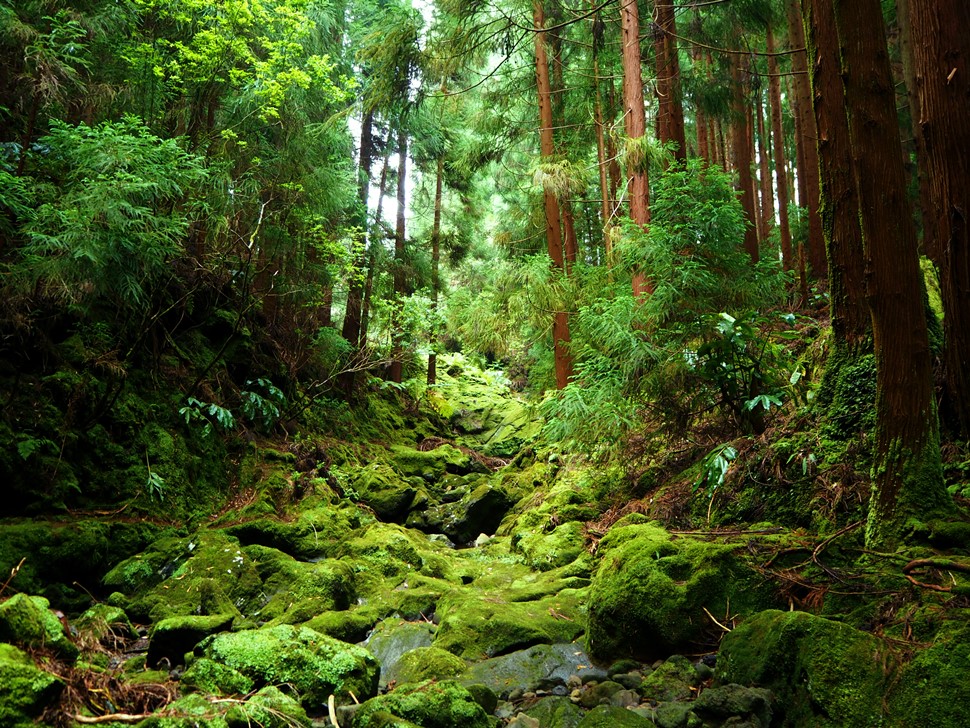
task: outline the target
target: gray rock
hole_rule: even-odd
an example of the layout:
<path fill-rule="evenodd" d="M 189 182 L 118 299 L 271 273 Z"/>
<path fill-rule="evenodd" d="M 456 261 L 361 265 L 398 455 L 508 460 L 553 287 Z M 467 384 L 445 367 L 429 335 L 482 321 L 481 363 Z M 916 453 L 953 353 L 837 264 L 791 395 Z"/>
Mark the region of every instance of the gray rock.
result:
<path fill-rule="evenodd" d="M 540 645 L 473 664 L 459 680 L 464 684 L 480 683 L 488 686 L 500 695 L 507 696 L 514 689 L 530 690 L 541 689 L 549 690 L 558 685 L 575 685 L 577 680 L 587 678 L 603 680 L 606 676 L 603 670 L 591 666 L 588 657 L 579 645 L 571 642 L 552 645 Z"/>
<path fill-rule="evenodd" d="M 382 666 L 380 681 L 381 686 L 386 686 L 389 680 L 393 679 L 397 664 L 404 654 L 421 647 L 431 647 L 435 626 L 426 622 L 412 622 L 391 618 L 380 622 L 362 646 L 370 652 Z"/>
<path fill-rule="evenodd" d="M 772 704 L 774 697 L 770 690 L 762 688 L 746 687 L 734 683 L 704 690 L 694 703 L 694 711 L 703 718 L 722 719 L 733 717 L 754 717 L 760 725 L 769 726 L 773 715 Z"/>

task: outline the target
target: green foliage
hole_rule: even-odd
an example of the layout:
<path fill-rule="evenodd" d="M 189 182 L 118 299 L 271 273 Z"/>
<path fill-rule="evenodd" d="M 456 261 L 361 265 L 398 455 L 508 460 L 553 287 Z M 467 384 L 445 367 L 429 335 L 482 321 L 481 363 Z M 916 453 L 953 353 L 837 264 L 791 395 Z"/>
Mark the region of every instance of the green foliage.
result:
<path fill-rule="evenodd" d="M 267 379 L 261 378 L 257 380 L 246 382 L 247 387 L 255 387 L 263 391 L 261 392 L 247 389 L 241 392 L 241 410 L 243 415 L 252 422 L 266 429 L 272 427 L 278 420 L 286 400 L 282 391 Z"/>
<path fill-rule="evenodd" d="M 701 476 L 694 482 L 693 489 L 697 490 L 703 488 L 708 498 L 713 498 L 715 491 L 722 486 L 733 461 L 737 458 L 738 452 L 729 442 L 714 448 L 701 462 Z"/>
<path fill-rule="evenodd" d="M 235 419 L 230 410 L 214 403 L 205 403 L 191 396 L 187 400 L 187 405 L 179 409 L 179 414 L 184 420 L 187 425 L 192 424 L 201 425 L 203 437 L 209 437 L 216 425 L 225 432 L 235 427 Z"/>
<path fill-rule="evenodd" d="M 96 300 L 118 307 L 119 314 L 134 315 L 144 310 L 156 286 L 170 273 L 169 264 L 179 253 L 189 220 L 188 212 L 181 204 L 192 187 L 206 177 L 201 159 L 184 151 L 175 139 L 159 139 L 133 116 L 118 122 L 107 122 L 91 127 L 83 123 L 75 127 L 62 122 L 53 122 L 51 132 L 39 142 L 48 151 L 42 165 L 51 182 L 40 186 L 39 196 L 44 200 L 23 228 L 29 243 L 22 249 L 25 271 L 32 285 L 39 285 L 50 295 L 84 311 Z"/>

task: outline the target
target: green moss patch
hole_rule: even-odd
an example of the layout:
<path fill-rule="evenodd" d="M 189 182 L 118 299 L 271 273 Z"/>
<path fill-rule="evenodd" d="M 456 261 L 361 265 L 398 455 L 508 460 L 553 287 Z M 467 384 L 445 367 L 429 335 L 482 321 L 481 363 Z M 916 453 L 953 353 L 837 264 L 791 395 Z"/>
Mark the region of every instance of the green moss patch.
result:
<path fill-rule="evenodd" d="M 28 655 L 12 645 L 0 643 L 0 691 L 0 725 L 16 728 L 35 725 L 34 720 L 46 707 L 53 703 L 64 686 L 57 678 L 39 669 Z"/>
<path fill-rule="evenodd" d="M 387 715 L 398 717 L 426 728 L 490 728 L 492 724 L 489 717 L 465 687 L 453 681 L 429 681 L 414 685 L 404 685 L 387 694 L 367 701 L 354 716 L 353 728 L 371 728 L 387 725 Z"/>

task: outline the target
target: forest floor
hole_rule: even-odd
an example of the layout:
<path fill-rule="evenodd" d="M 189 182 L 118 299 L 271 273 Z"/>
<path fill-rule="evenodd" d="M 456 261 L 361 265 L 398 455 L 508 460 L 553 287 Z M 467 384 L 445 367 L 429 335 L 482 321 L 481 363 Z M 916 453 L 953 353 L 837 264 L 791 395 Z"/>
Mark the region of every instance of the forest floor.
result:
<path fill-rule="evenodd" d="M 631 480 L 632 467 L 565 455 L 543 443 L 538 415 L 501 376 L 455 357 L 443 363 L 440 384 L 415 398 L 393 388 L 372 392 L 344 437 L 304 433 L 284 438 L 253 438 L 239 458 L 233 498 L 207 519 L 189 524 L 166 520 L 162 499 L 154 524 L 116 514 L 5 522 L 2 557 L 15 565 L 1 595 L 0 679 L 9 688 L 0 701 L 0 723 L 57 725 L 242 726 L 583 726 L 964 725 L 970 645 L 966 523 L 936 524 L 922 545 L 889 555 L 864 551 L 862 521 L 837 522 L 833 502 L 854 491 L 828 474 L 808 501 L 790 482 L 752 483 L 772 465 L 757 443 L 743 451 L 716 492 L 697 487 L 699 462 L 672 451 Z M 80 614 L 68 611 L 87 560 L 111 560 L 99 552 L 126 556 L 85 586 L 95 603 Z M 832 508 L 833 526 L 822 536 L 787 515 L 805 508 Z"/>

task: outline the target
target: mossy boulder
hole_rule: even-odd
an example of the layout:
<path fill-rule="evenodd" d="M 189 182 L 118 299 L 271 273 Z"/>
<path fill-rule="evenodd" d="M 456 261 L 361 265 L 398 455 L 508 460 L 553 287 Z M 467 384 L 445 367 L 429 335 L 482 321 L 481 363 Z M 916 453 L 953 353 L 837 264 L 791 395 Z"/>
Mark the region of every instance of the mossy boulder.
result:
<path fill-rule="evenodd" d="M 571 563 L 585 553 L 586 543 L 582 522 L 570 521 L 557 526 L 552 523 L 541 529 L 533 531 L 518 532 L 512 537 L 512 550 L 523 554 L 531 567 L 543 571 L 557 568 Z"/>
<path fill-rule="evenodd" d="M 304 625 L 320 633 L 348 643 L 357 643 L 363 641 L 381 617 L 380 611 L 367 606 L 345 611 L 330 611 L 319 614 L 304 623 Z"/>
<path fill-rule="evenodd" d="M 188 692 L 198 692 L 204 694 L 242 695 L 251 692 L 253 685 L 253 680 L 233 668 L 207 658 L 202 657 L 195 659 L 182 675 L 180 682 L 181 690 Z"/>
<path fill-rule="evenodd" d="M 524 711 L 527 716 L 538 721 L 538 726 L 552 728 L 576 728 L 584 718 L 584 712 L 567 697 L 557 696 L 551 696 L 540 699 L 535 705 Z"/>
<path fill-rule="evenodd" d="M 282 623 L 295 623 L 304 622 L 323 612 L 348 609 L 357 599 L 354 570 L 349 562 L 333 559 L 326 559 L 315 563 L 292 561 L 281 562 L 275 573 L 264 581 L 262 592 L 270 597 L 268 602 L 259 609 L 258 616 L 261 620 L 276 620 Z"/>
<path fill-rule="evenodd" d="M 467 669 L 467 663 L 462 659 L 437 647 L 428 646 L 415 648 L 401 655 L 400 659 L 389 669 L 382 671 L 382 678 L 386 678 L 386 682 L 394 681 L 399 684 L 412 683 L 417 683 L 432 679 L 437 680 L 457 678 Z"/>
<path fill-rule="evenodd" d="M 137 621 L 156 622 L 169 617 L 180 616 L 248 613 L 261 603 L 262 583 L 254 563 L 242 550 L 239 541 L 219 531 L 201 531 L 188 538 L 173 539 L 167 538 L 156 542 L 144 552 L 121 563 L 105 576 L 104 583 L 125 596 L 111 599 L 112 604 L 123 607 L 130 616 Z"/>
<path fill-rule="evenodd" d="M 486 479 L 486 481 L 476 487 L 456 502 L 445 503 L 429 508 L 421 514 L 422 522 L 418 523 L 412 520 L 411 524 L 427 532 L 443 533 L 457 544 L 469 544 L 481 533 L 490 534 L 495 532 L 508 511 L 514 504 L 516 499 L 504 488 Z"/>
<path fill-rule="evenodd" d="M 433 482 L 438 480 L 446 473 L 462 475 L 467 474 L 476 469 L 483 470 L 469 455 L 449 444 L 443 444 L 433 449 L 422 450 L 401 446 L 391 446 L 391 464 L 395 471 L 404 477 L 419 477 L 426 481 Z"/>
<path fill-rule="evenodd" d="M 517 602 L 500 593 L 488 595 L 455 592 L 445 597 L 438 606 L 439 627 L 433 644 L 466 659 L 475 660 L 502 655 L 536 645 L 570 642 L 583 633 L 583 590 L 565 589 L 557 594 L 532 601 Z"/>
<path fill-rule="evenodd" d="M 775 695 L 765 688 L 743 686 L 732 683 L 715 687 L 710 687 L 702 691 L 693 704 L 693 711 L 705 721 L 720 723 L 732 718 L 746 720 L 755 725 L 767 728 L 772 723 Z"/>
<path fill-rule="evenodd" d="M 591 710 L 578 725 L 578 728 L 644 728 L 648 727 L 653 728 L 657 725 L 654 721 L 648 719 L 628 709 L 607 705 L 600 705 Z"/>
<path fill-rule="evenodd" d="M 693 666 L 687 658 L 675 654 L 662 663 L 659 667 L 644 678 L 639 688 L 641 696 L 660 702 L 664 702 L 690 699 L 694 695 L 694 690 L 700 682 Z"/>
<path fill-rule="evenodd" d="M 52 675 L 38 668 L 28 655 L 13 645 L 0 643 L 0 714 L 0 725 L 12 728 L 25 728 L 36 725 L 35 720 L 43 710 L 54 702 L 63 687 L 61 681 Z"/>
<path fill-rule="evenodd" d="M 903 668 L 890 696 L 889 711 L 893 724 L 900 727 L 920 725 L 938 728 L 956 728 L 967 725 L 967 707 L 970 703 L 970 629 L 963 628 L 951 633 L 942 633 L 933 645 L 917 653 L 914 659 Z"/>
<path fill-rule="evenodd" d="M 229 630 L 236 618 L 236 614 L 228 613 L 219 615 L 191 615 L 167 618 L 155 624 L 152 629 L 146 661 L 148 668 L 156 667 L 163 659 L 168 661 L 171 666 L 183 662 L 185 653 L 192 651 L 197 644 L 210 635 Z"/>
<path fill-rule="evenodd" d="M 760 578 L 735 555 L 736 546 L 701 541 L 688 538 L 675 539 L 659 526 L 647 523 L 613 528 L 600 543 L 601 562 L 590 588 L 587 642 L 592 658 L 608 662 L 624 656 L 647 661 L 675 653 L 690 652 L 711 639 L 712 624 L 704 609 L 715 615 L 751 613 L 772 604 L 770 591 Z"/>
<path fill-rule="evenodd" d="M 352 728 L 372 728 L 389 725 L 386 721 L 389 715 L 409 721 L 425 728 L 492 728 L 491 719 L 466 688 L 456 682 L 447 680 L 438 682 L 431 681 L 410 685 L 403 685 L 388 694 L 368 700 L 354 715 Z"/>
<path fill-rule="evenodd" d="M 0 641 L 30 647 L 50 649 L 64 659 L 75 660 L 79 653 L 77 646 L 70 640 L 60 619 L 50 610 L 48 600 L 42 597 L 25 595 L 21 593 L 14 596 L 0 604 Z"/>
<path fill-rule="evenodd" d="M 776 705 L 786 725 L 829 727 L 844 726 L 864 727 L 883 725 L 882 705 L 889 683 L 887 666 L 889 651 L 877 638 L 848 626 L 806 613 L 768 610 L 750 617 L 723 638 L 717 666 L 717 679 L 720 684 L 737 683 L 770 689 L 778 698 Z M 930 725 L 920 720 L 917 724 Z"/>
<path fill-rule="evenodd" d="M 299 726 L 310 726 L 311 722 L 300 703 L 274 686 L 266 686 L 240 705 L 235 705 L 226 712 L 225 719 L 230 728 L 252 728 L 256 726 L 263 728 L 295 728 Z"/>
<path fill-rule="evenodd" d="M 364 645 L 381 665 L 381 684 L 385 685 L 392 680 L 402 681 L 394 674 L 403 655 L 419 648 L 430 647 L 435 629 L 433 624 L 422 621 L 413 622 L 396 618 L 390 618 L 384 620 L 376 626 Z"/>
<path fill-rule="evenodd" d="M 361 511 L 353 505 L 335 504 L 323 498 L 300 504 L 298 514 L 286 521 L 276 517 L 262 517 L 226 527 L 225 532 L 245 546 L 258 545 L 276 549 L 299 559 L 308 560 L 335 555 L 339 543 L 353 530 L 361 526 Z"/>
<path fill-rule="evenodd" d="M 501 696 L 508 696 L 512 690 L 549 690 L 566 684 L 573 675 L 584 681 L 606 679 L 606 673 L 590 664 L 588 657 L 580 645 L 573 643 L 562 643 L 553 645 L 539 645 L 498 657 L 474 663 L 458 679 L 465 685 L 483 684 Z"/>
<path fill-rule="evenodd" d="M 249 630 L 212 636 L 199 645 L 197 651 L 200 655 L 232 668 L 253 680 L 256 686 L 289 683 L 299 694 L 304 706 L 313 709 L 322 709 L 331 693 L 348 700 L 351 693 L 361 699 L 374 695 L 378 688 L 379 666 L 375 659 L 363 648 L 341 642 L 304 627 L 281 625 L 255 630 Z"/>
<path fill-rule="evenodd" d="M 378 461 L 359 469 L 351 481 L 351 486 L 358 495 L 361 502 L 373 510 L 376 516 L 384 521 L 403 522 L 418 492 L 418 488 L 399 474 L 388 464 Z"/>
<path fill-rule="evenodd" d="M 99 641 L 113 637 L 132 637 L 137 635 L 136 631 L 123 609 L 102 603 L 97 603 L 87 609 L 73 621 L 74 628 L 88 637 Z"/>

